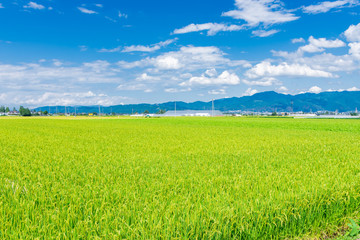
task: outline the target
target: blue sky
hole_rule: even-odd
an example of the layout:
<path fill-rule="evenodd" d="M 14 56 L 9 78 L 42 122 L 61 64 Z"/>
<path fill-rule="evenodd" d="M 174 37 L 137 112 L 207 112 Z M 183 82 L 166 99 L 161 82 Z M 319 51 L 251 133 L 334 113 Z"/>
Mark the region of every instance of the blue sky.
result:
<path fill-rule="evenodd" d="M 354 91 L 360 90 L 360 0 L 342 0 L 330 1 L 228 0 L 216 1 L 194 0 L 172 1 L 168 0 L 146 1 L 75 0 L 71 1 L 57 0 L 0 0 L 0 105 L 22 105 L 32 107 L 46 105 L 110 105 L 147 102 L 152 103 L 171 101 L 191 101 L 250 95 L 259 92 L 272 90 L 288 94 L 296 94 L 304 92 L 341 91 L 345 90 Z"/>

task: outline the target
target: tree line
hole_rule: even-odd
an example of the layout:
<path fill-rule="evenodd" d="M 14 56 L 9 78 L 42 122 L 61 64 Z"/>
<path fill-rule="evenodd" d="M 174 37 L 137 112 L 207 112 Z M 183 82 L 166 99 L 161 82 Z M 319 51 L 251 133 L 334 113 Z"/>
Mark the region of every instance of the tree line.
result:
<path fill-rule="evenodd" d="M 22 106 L 20 106 L 19 110 L 19 114 L 22 116 L 31 116 L 31 112 L 29 108 L 25 108 Z M 0 113 L 7 113 L 11 112 L 9 107 L 1 106 L 0 107 Z M 12 110 L 12 112 L 17 112 L 17 109 L 14 107 Z"/>

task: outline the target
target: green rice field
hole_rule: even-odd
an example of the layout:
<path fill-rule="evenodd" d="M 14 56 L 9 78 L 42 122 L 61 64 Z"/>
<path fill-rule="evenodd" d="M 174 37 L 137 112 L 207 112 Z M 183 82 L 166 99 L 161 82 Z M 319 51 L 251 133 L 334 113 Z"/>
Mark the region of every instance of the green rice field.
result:
<path fill-rule="evenodd" d="M 360 219 L 360 120 L 349 119 L 235 118 L 230 117 L 212 118 L 152 118 L 148 119 L 114 118 L 15 118 L 2 117 L 0 121 L 0 239 L 286 239 L 321 238 L 341 232 L 350 218 Z"/>

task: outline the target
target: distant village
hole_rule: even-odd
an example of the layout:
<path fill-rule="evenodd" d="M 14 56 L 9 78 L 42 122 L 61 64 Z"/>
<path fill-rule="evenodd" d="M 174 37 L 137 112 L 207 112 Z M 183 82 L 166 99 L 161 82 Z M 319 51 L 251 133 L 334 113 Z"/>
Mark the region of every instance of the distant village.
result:
<path fill-rule="evenodd" d="M 256 111 L 241 111 L 243 110 L 225 111 L 223 112 L 215 109 L 209 110 L 161 110 L 155 113 L 151 113 L 146 110 L 142 113 L 124 114 L 114 113 L 94 112 L 90 113 L 71 111 L 73 112 L 55 112 L 30 110 L 29 108 L 25 108 L 21 106 L 18 111 L 15 107 L 10 110 L 10 107 L 0 106 L 0 116 L 122 116 L 120 115 L 135 117 L 182 117 L 180 116 L 189 117 L 206 117 L 231 116 L 235 117 L 248 116 L 261 116 L 268 117 L 270 116 L 302 118 L 360 118 L 359 113 L 357 109 L 353 111 L 348 112 L 328 111 L 306 112 L 298 111 L 300 112 L 280 112 L 274 111 L 275 112 L 262 111 L 264 112 Z"/>

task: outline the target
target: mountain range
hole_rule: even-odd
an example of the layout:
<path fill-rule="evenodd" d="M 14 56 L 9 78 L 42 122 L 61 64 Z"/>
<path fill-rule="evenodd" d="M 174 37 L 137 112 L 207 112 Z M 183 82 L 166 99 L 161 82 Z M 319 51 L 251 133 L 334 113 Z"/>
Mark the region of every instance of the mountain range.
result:
<path fill-rule="evenodd" d="M 272 91 L 258 93 L 251 96 L 225 98 L 214 100 L 214 108 L 223 112 L 230 111 L 242 111 L 271 112 L 275 111 L 280 112 L 302 111 L 304 112 L 329 111 L 350 112 L 360 108 L 360 91 L 323 92 L 318 94 L 312 93 L 306 93 L 295 95 L 282 94 Z M 147 110 L 151 113 L 155 113 L 161 110 L 175 110 L 175 101 L 156 104 L 133 104 L 109 106 L 108 107 L 100 106 L 101 113 L 112 113 L 122 114 L 141 113 Z M 176 101 L 176 110 L 210 110 L 212 107 L 212 102 L 205 102 L 199 101 L 188 103 L 186 102 Z M 59 112 L 65 113 L 65 106 L 45 106 L 33 109 L 39 111 L 47 111 L 51 113 Z M 77 113 L 99 113 L 99 106 L 76 106 Z M 66 113 L 75 112 L 75 107 L 70 107 L 66 106 Z"/>

